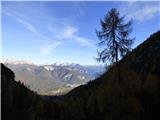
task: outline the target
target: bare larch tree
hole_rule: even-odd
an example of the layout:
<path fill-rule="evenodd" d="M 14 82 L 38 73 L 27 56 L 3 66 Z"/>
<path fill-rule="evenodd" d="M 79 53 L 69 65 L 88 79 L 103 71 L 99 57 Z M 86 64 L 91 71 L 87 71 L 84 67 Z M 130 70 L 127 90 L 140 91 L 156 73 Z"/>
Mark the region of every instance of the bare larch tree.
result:
<path fill-rule="evenodd" d="M 111 62 L 111 63 L 116 65 L 118 76 L 119 82 L 121 79 L 120 70 L 118 60 L 119 62 L 119 58 L 124 56 L 125 55 L 131 50 L 131 46 L 133 42 L 133 39 L 128 38 L 128 37 L 132 30 L 131 26 L 132 24 L 132 20 L 129 20 L 129 21 L 125 23 L 124 20 L 125 17 L 124 16 L 122 17 L 119 16 L 119 12 L 114 8 L 113 8 L 105 15 L 104 20 L 100 20 L 101 27 L 101 31 L 98 31 L 96 30 L 97 35 L 100 41 L 99 45 L 101 46 L 104 45 L 104 49 L 100 52 L 98 52 L 98 56 L 97 60 L 100 62 L 107 62 L 107 61 Z"/>

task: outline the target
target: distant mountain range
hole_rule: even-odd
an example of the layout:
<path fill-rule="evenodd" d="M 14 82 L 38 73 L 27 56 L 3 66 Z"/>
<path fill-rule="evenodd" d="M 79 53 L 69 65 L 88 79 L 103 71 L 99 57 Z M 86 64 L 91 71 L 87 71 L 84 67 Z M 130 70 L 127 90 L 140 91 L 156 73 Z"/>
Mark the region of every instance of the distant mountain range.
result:
<path fill-rule="evenodd" d="M 69 64 L 62 64 L 42 65 L 36 65 L 30 62 L 28 62 L 22 61 L 24 62 L 18 61 L 20 62 L 13 60 L 15 61 L 9 61 L 7 60 L 3 62 L 6 66 L 10 68 L 14 71 L 16 79 L 16 81 L 21 81 L 21 82 L 32 90 L 35 91 L 40 94 L 47 95 L 63 94 L 80 85 L 85 84 L 89 81 L 93 80 L 94 79 L 103 73 L 105 70 L 103 66 L 89 65 Z"/>

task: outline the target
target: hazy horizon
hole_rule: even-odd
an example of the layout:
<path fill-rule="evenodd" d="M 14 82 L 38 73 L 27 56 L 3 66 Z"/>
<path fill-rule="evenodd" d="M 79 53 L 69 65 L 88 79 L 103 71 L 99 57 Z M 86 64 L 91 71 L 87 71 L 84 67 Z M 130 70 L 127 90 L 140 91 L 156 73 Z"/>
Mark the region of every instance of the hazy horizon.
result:
<path fill-rule="evenodd" d="M 10 58 L 8 59 L 0 58 L 0 62 L 3 63 L 19 64 L 28 64 L 39 65 L 37 66 L 42 65 L 68 65 L 75 64 L 76 66 L 76 64 L 84 66 L 102 66 L 106 65 L 101 63 L 93 64 L 84 64 L 73 62 L 60 62 L 62 63 L 58 62 L 54 62 L 54 61 L 49 63 L 45 62 L 47 63 L 36 63 L 30 60 L 21 60 L 23 59 L 19 60 L 21 59 Z"/>

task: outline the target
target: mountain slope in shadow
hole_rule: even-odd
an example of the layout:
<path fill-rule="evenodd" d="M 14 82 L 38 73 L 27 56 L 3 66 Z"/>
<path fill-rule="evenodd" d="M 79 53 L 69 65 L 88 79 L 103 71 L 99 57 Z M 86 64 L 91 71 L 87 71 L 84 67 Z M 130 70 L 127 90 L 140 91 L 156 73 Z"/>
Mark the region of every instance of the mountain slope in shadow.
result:
<path fill-rule="evenodd" d="M 14 74 L 9 69 L 2 65 L 2 120 L 15 120 L 13 119 L 20 120 L 20 119 L 27 120 L 143 120 L 160 119 L 159 112 L 160 114 L 160 48 L 160 30 L 150 36 L 147 40 L 140 45 L 130 53 L 125 56 L 119 63 L 121 72 L 121 76 L 122 80 L 118 81 L 116 72 L 116 68 L 114 65 L 104 74 L 95 80 L 90 82 L 86 85 L 80 86 L 74 89 L 65 96 L 41 96 L 37 95 L 28 89 L 20 83 L 14 82 Z"/>
<path fill-rule="evenodd" d="M 39 99 L 38 95 L 35 93 L 29 90 L 29 89 L 19 82 L 16 82 L 14 78 L 15 78 L 15 76 L 13 72 L 2 64 L 1 65 L 1 102 L 2 120 L 28 120 L 34 116 L 31 115 L 35 114 L 34 112 L 36 107 L 38 107 Z"/>
<path fill-rule="evenodd" d="M 83 96 L 85 100 L 85 108 L 87 112 L 88 119 L 92 118 L 96 120 L 97 118 L 106 119 L 117 120 L 124 119 L 128 120 L 132 119 L 136 120 L 143 119 L 155 119 L 159 118 L 160 109 L 160 51 L 160 31 L 149 37 L 145 42 L 140 45 L 130 53 L 123 58 L 119 63 L 120 65 L 122 81 L 118 81 L 116 74 L 116 70 L 115 66 L 111 67 L 107 72 L 100 77 L 94 81 L 85 86 L 82 86 L 71 91 L 68 95 L 73 97 L 74 95 L 77 102 Z"/>

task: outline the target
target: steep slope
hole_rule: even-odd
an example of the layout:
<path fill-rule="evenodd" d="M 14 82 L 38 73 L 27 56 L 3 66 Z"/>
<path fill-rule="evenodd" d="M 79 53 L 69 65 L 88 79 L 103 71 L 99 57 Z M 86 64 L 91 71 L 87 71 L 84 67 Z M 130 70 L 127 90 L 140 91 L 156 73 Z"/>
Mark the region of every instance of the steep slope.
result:
<path fill-rule="evenodd" d="M 69 93 L 68 96 L 79 104 L 83 105 L 83 110 L 82 112 L 86 118 L 84 119 L 92 119 L 98 120 L 96 119 L 123 120 L 142 120 L 140 119 L 148 120 L 160 118 L 159 114 L 160 112 L 160 61 L 160 30 L 158 32 L 152 35 L 143 43 L 135 49 L 129 54 L 127 55 L 119 62 L 120 66 L 122 81 L 118 81 L 116 73 L 116 69 L 114 65 L 104 74 L 100 77 L 94 81 L 86 85 L 78 87 Z M 76 110 L 79 111 L 81 110 Z"/>
<path fill-rule="evenodd" d="M 38 96 L 33 92 L 31 91 L 22 84 L 20 82 L 16 82 L 14 79 L 14 77 L 15 77 L 13 72 L 2 64 L 1 65 L 1 113 L 2 111 L 1 116 L 2 120 L 28 120 L 32 118 L 34 118 L 34 116 L 36 113 L 34 112 L 38 106 L 40 104 L 38 104 L 40 100 Z"/>

